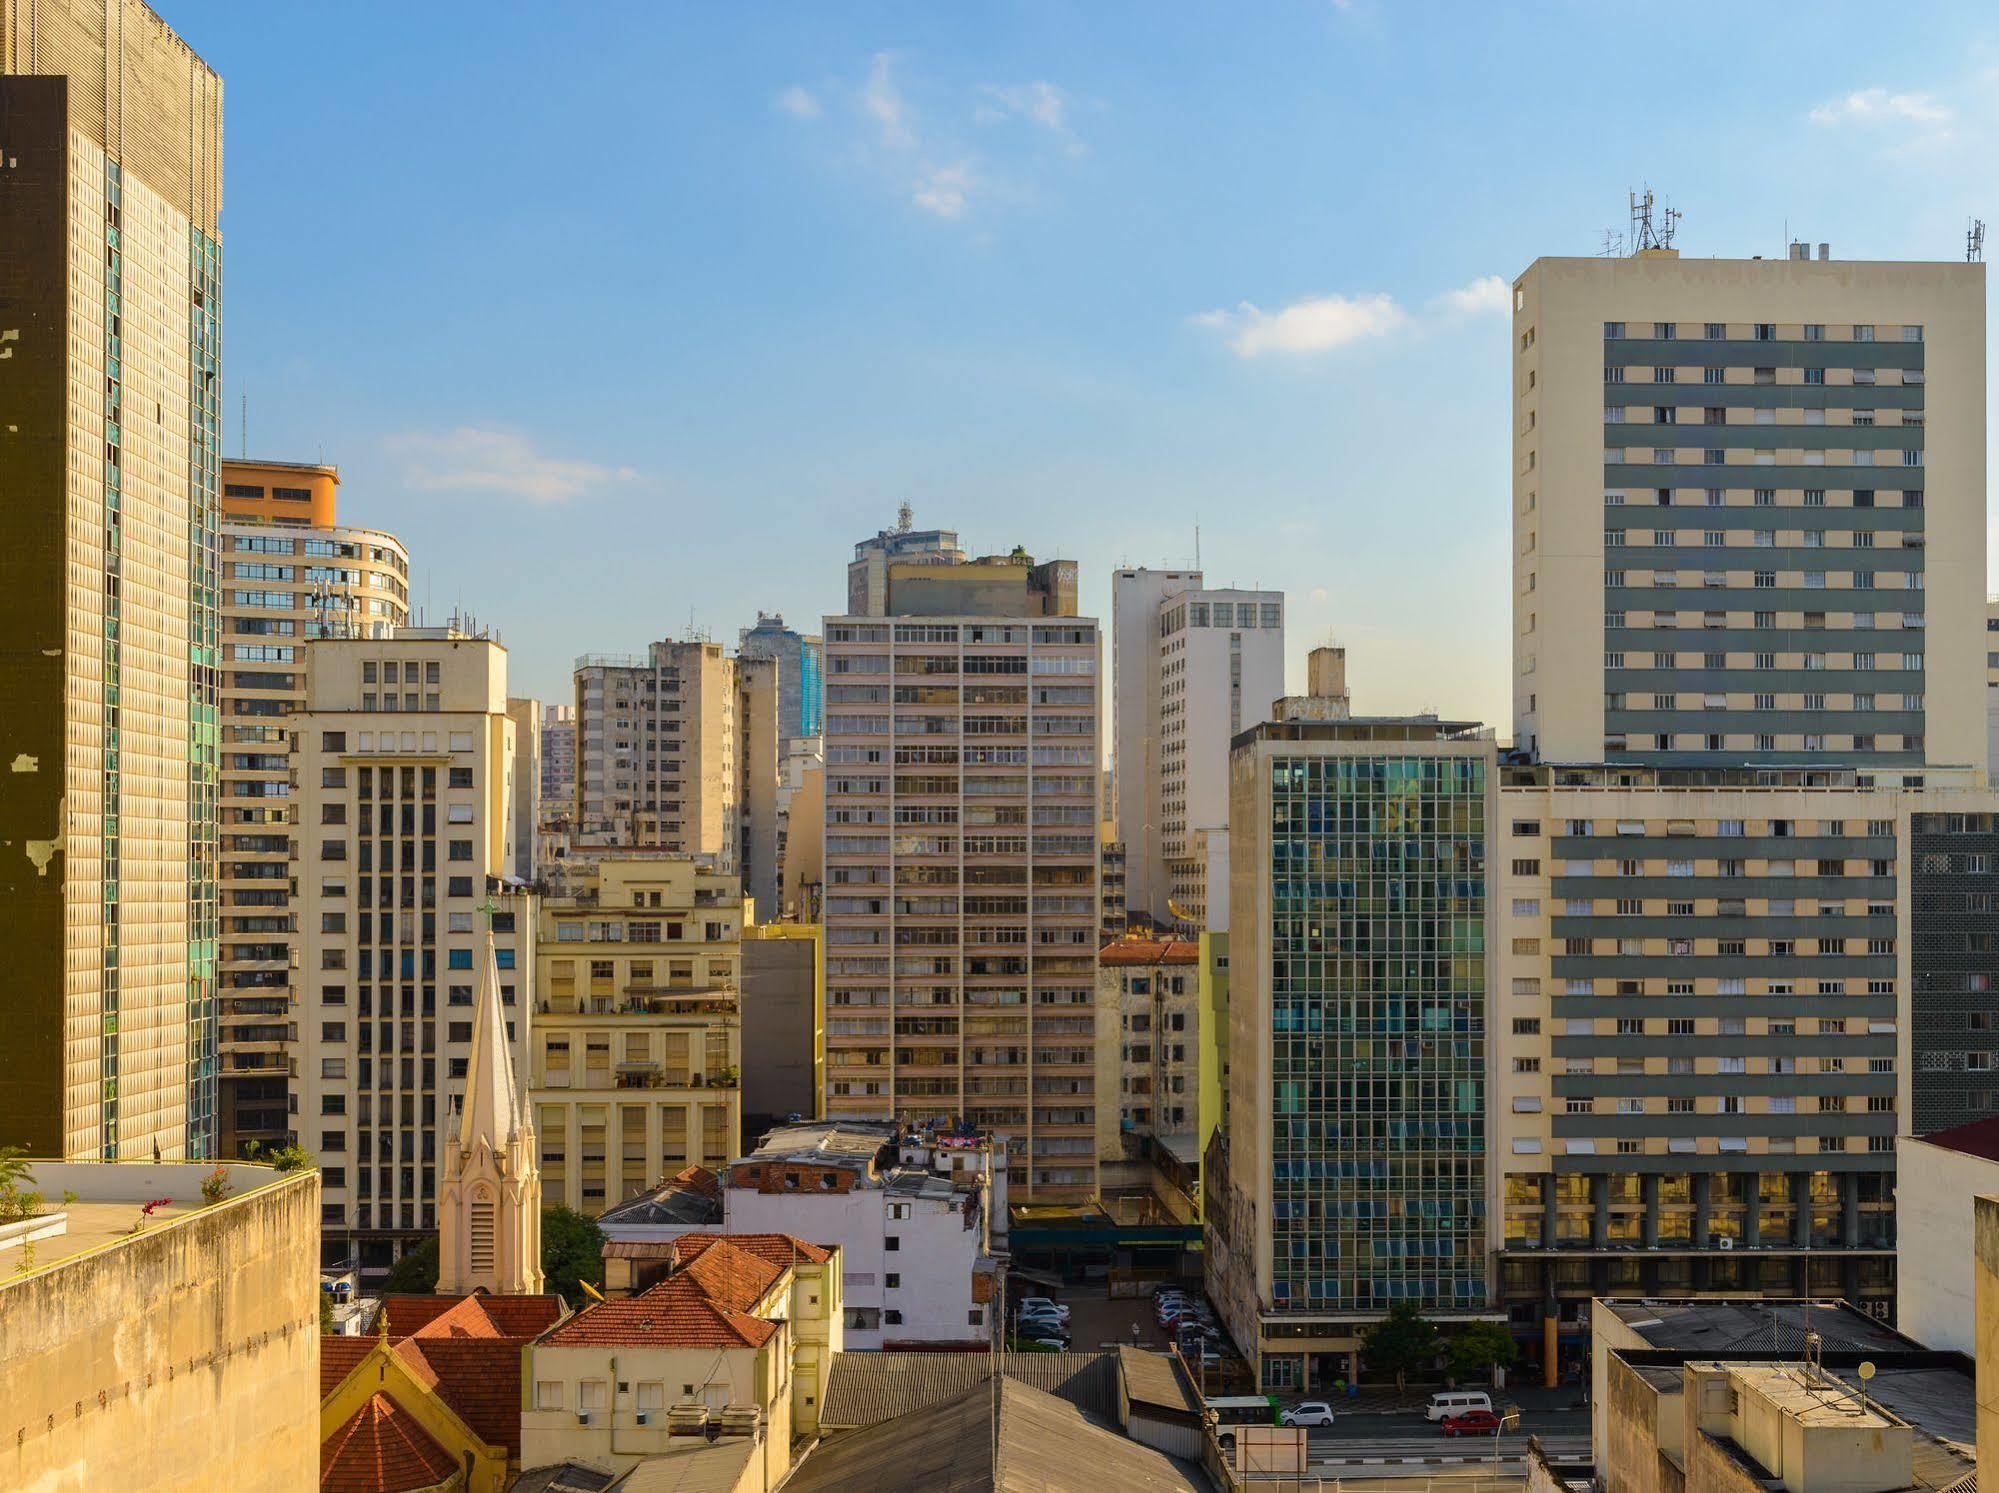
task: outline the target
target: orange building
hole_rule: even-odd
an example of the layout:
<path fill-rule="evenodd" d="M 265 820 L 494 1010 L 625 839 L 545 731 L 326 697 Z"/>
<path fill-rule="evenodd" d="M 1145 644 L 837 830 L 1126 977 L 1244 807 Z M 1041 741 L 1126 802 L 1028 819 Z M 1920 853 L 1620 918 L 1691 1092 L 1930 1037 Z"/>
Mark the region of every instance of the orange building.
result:
<path fill-rule="evenodd" d="M 264 521 L 283 524 L 328 527 L 334 525 L 339 476 L 336 466 L 272 461 L 225 460 L 220 461 L 221 513 L 225 522 Z"/>

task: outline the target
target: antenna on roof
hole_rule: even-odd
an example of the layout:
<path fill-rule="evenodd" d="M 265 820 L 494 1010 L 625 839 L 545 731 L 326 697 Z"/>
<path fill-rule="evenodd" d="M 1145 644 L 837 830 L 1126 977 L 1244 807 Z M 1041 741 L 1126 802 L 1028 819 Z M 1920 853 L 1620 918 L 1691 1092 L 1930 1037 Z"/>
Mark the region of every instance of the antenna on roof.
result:
<path fill-rule="evenodd" d="M 911 504 L 906 500 L 899 505 L 897 517 L 897 533 L 909 533 L 913 526 L 913 509 Z"/>
<path fill-rule="evenodd" d="M 1985 232 L 1985 222 L 1976 218 L 1969 220 L 1966 236 L 1966 262 L 1982 263 Z"/>
<path fill-rule="evenodd" d="M 1672 246 L 1682 213 L 1668 206 L 1664 206 L 1656 223 L 1654 218 L 1655 196 L 1648 184 L 1641 192 L 1628 193 L 1631 223 L 1629 245 L 1632 254 L 1655 250 L 1666 250 Z"/>
<path fill-rule="evenodd" d="M 1597 257 L 1624 257 L 1625 251 L 1624 235 L 1613 229 L 1607 228 L 1603 230 L 1601 245 Z"/>
<path fill-rule="evenodd" d="M 240 396 L 239 440 L 242 459 L 247 460 L 247 392 Z"/>

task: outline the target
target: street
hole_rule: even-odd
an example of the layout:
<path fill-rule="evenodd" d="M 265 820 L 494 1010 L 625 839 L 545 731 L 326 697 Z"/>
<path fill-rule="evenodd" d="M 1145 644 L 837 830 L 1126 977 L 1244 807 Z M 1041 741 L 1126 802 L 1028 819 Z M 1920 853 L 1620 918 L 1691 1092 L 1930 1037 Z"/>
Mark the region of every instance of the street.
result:
<path fill-rule="evenodd" d="M 1466 1467 L 1492 1462 L 1495 1450 L 1492 1437 L 1447 1437 L 1419 1414 L 1341 1416 L 1332 1427 L 1309 1430 L 1310 1466 L 1313 1471 L 1331 1473 L 1366 1472 L 1382 1468 L 1381 1475 L 1390 1476 L 1393 1468 Z M 1591 1419 L 1585 1410 L 1540 1412 L 1527 1421 L 1520 1432 L 1499 1437 L 1497 1452 L 1501 1467 L 1516 1466 L 1524 1455 L 1529 1434 L 1539 1436 L 1545 1450 L 1556 1459 L 1589 1456 Z"/>

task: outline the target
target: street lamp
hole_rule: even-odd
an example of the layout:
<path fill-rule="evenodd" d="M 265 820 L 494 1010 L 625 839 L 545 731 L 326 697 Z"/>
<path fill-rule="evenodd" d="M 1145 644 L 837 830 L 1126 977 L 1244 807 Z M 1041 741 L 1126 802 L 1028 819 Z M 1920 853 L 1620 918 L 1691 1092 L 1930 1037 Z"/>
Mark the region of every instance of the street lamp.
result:
<path fill-rule="evenodd" d="M 1492 1463 L 1496 1469 L 1499 1461 L 1499 1444 L 1501 1436 L 1505 1432 L 1517 1430 L 1520 1422 L 1519 1409 L 1515 1408 L 1503 1412 L 1496 1421 L 1493 1437 Z"/>

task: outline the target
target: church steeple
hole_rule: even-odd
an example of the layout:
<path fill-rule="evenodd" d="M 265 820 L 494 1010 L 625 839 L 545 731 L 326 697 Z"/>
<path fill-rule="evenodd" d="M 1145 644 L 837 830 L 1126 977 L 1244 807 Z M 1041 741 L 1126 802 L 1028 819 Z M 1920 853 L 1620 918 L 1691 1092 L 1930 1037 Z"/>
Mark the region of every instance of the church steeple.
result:
<path fill-rule="evenodd" d="M 440 1245 L 439 1293 L 462 1295 L 480 1289 L 496 1294 L 540 1294 L 544 1288 L 540 1259 L 541 1194 L 534 1132 L 519 1091 L 498 980 L 489 902 L 486 908 L 484 953 L 465 1088 L 457 1132 L 444 1146 L 439 1199 Z"/>

